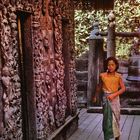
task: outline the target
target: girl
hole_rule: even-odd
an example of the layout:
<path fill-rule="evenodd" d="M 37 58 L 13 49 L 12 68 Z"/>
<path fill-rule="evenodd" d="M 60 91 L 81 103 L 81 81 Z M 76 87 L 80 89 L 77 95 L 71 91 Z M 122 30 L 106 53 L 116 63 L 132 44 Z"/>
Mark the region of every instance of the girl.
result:
<path fill-rule="evenodd" d="M 101 89 L 103 92 L 103 125 L 104 139 L 107 140 L 112 139 L 110 138 L 115 138 L 115 140 L 119 140 L 120 138 L 120 127 L 119 123 L 120 119 L 120 106 L 119 95 L 125 92 L 125 86 L 123 82 L 122 78 L 120 74 L 116 72 L 119 67 L 119 65 L 117 59 L 113 57 L 109 57 L 105 62 L 105 66 L 106 72 L 100 74 L 100 81 L 97 90 Z M 95 98 L 94 101 L 96 100 Z"/>

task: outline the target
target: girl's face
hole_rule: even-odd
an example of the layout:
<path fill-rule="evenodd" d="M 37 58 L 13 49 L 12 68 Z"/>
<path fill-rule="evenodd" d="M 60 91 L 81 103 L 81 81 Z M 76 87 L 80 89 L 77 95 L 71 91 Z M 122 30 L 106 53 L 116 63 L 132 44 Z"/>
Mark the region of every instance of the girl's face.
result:
<path fill-rule="evenodd" d="M 109 60 L 111 61 L 108 61 L 108 63 L 107 67 L 109 72 L 111 73 L 116 71 L 116 65 L 114 61 L 113 60 Z"/>

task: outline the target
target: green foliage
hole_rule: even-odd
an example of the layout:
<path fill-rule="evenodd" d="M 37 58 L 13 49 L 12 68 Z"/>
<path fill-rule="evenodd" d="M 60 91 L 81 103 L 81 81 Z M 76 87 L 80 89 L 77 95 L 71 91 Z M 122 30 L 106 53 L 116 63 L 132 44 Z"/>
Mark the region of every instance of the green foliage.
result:
<path fill-rule="evenodd" d="M 89 48 L 87 47 L 89 47 L 86 39 L 88 38 L 89 34 L 92 29 L 92 25 L 95 20 L 98 19 L 100 24 L 100 30 L 105 32 L 107 31 L 107 27 L 108 21 L 107 17 L 110 11 L 88 11 L 84 11 L 78 10 L 80 11 L 75 11 L 75 31 L 76 53 L 77 57 L 86 50 Z M 130 0 L 124 1 L 120 0 L 116 0 L 114 6 L 114 10 L 116 18 L 116 32 L 133 32 L 137 31 L 140 26 L 140 1 L 138 0 Z M 133 38 L 116 38 L 116 54 L 118 57 L 127 58 L 128 58 L 130 51 L 130 47 L 132 46 L 132 42 Z"/>

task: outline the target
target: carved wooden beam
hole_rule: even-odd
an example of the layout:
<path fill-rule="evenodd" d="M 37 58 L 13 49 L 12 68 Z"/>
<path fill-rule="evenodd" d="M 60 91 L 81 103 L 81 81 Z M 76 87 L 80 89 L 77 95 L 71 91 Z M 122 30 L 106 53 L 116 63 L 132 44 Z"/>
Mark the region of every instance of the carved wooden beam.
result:
<path fill-rule="evenodd" d="M 122 37 L 140 37 L 140 32 L 115 32 L 115 36 Z M 106 32 L 100 32 L 96 33 L 96 35 L 107 36 L 109 34 Z"/>
<path fill-rule="evenodd" d="M 117 32 L 116 31 L 115 36 L 122 37 L 140 37 L 140 32 Z"/>

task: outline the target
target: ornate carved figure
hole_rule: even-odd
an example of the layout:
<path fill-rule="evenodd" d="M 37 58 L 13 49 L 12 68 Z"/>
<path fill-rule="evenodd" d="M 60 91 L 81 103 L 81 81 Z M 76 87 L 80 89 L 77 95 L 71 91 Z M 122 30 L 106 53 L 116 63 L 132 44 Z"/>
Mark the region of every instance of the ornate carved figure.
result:
<path fill-rule="evenodd" d="M 111 11 L 108 16 L 108 18 L 109 26 L 112 27 L 115 25 L 115 15 L 114 11 Z"/>

